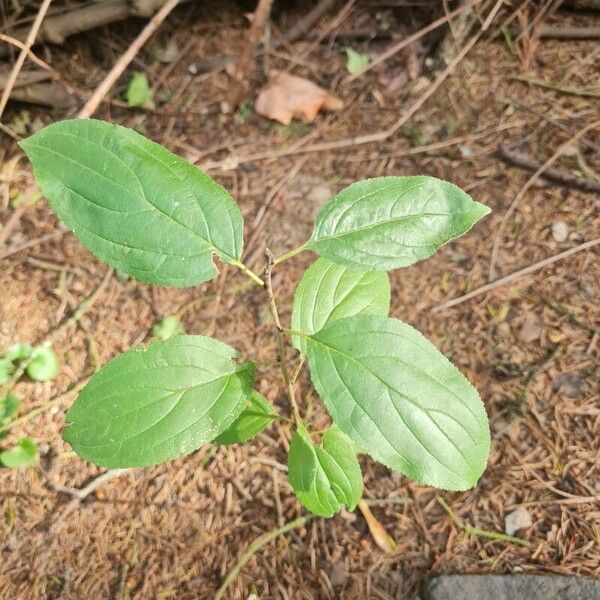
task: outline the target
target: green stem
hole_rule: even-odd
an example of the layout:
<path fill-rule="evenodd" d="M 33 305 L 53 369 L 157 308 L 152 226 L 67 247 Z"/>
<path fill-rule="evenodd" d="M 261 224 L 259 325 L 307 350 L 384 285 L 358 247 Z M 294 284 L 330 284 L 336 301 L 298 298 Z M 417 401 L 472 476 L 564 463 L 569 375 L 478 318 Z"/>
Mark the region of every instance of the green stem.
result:
<path fill-rule="evenodd" d="M 488 530 L 484 530 L 467 525 L 464 525 L 464 531 L 465 533 L 498 541 L 502 541 L 528 547 L 530 542 L 521 538 Z"/>
<path fill-rule="evenodd" d="M 264 287 L 265 282 L 257 275 L 250 269 L 244 264 L 240 261 L 236 261 L 232 263 L 230 263 L 236 266 L 246 275 L 255 282 L 258 286 Z"/>
<path fill-rule="evenodd" d="M 304 339 L 309 339 L 307 338 L 312 337 L 310 335 L 293 329 L 287 328 L 282 328 L 283 332 L 284 332 L 290 336 L 296 336 L 300 337 Z"/>
<path fill-rule="evenodd" d="M 440 496 L 436 496 L 437 502 L 441 505 L 458 528 L 468 534 L 483 537 L 497 541 L 502 541 L 528 547 L 530 542 L 521 538 L 497 532 L 481 529 L 464 524 L 462 521 L 444 500 Z"/>
<path fill-rule="evenodd" d="M 289 259 L 303 251 L 308 248 L 307 247 L 308 242 L 304 244 L 285 253 L 274 259 L 274 265 L 277 265 Z"/>
<path fill-rule="evenodd" d="M 222 600 L 227 589 L 235 579 L 245 564 L 251 559 L 253 555 L 263 547 L 279 536 L 292 530 L 302 526 L 316 516 L 314 515 L 308 515 L 298 518 L 278 528 L 268 532 L 257 538 L 248 548 L 229 572 L 222 584 L 214 596 L 214 600 Z"/>

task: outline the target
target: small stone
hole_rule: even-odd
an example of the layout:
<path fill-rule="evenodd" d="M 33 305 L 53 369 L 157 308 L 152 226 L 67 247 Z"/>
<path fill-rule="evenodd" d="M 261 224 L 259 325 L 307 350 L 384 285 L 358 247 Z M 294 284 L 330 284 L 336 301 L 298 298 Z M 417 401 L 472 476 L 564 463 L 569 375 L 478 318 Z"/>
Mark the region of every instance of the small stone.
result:
<path fill-rule="evenodd" d="M 424 600 L 479 600 L 483 599 L 494 600 L 590 600 L 600 598 L 600 580 L 579 576 L 510 574 L 508 575 L 449 575 L 434 577 L 426 582 L 424 593 Z"/>
<path fill-rule="evenodd" d="M 551 228 L 551 232 L 552 236 L 555 241 L 560 243 L 564 242 L 568 239 L 569 235 L 569 228 L 568 224 L 564 221 L 559 220 L 552 223 Z"/>
<path fill-rule="evenodd" d="M 504 338 L 510 338 L 511 336 L 511 331 L 510 327 L 507 322 L 502 322 L 497 325 L 496 330 L 499 337 Z"/>
<path fill-rule="evenodd" d="M 346 584 L 348 577 L 348 573 L 342 562 L 337 562 L 333 564 L 329 573 L 329 577 L 331 584 L 335 587 L 342 587 Z"/>
<path fill-rule="evenodd" d="M 541 336 L 543 328 L 530 319 L 526 319 L 523 323 L 519 332 L 518 336 L 519 340 L 525 343 L 530 343 L 538 340 Z"/>
<path fill-rule="evenodd" d="M 575 399 L 583 396 L 586 388 L 585 381 L 578 373 L 561 373 L 554 377 L 551 384 L 552 390 L 559 393 L 565 397 Z"/>
<path fill-rule="evenodd" d="M 527 509 L 521 507 L 508 514 L 505 518 L 505 534 L 513 536 L 518 531 L 529 527 L 533 524 L 531 516 Z"/>
<path fill-rule="evenodd" d="M 328 186 L 324 184 L 318 184 L 312 188 L 308 195 L 307 199 L 312 203 L 318 208 L 322 207 L 328 200 L 332 198 L 333 194 L 332 190 Z"/>
<path fill-rule="evenodd" d="M 600 288 L 597 281 L 591 273 L 582 273 L 578 281 L 578 284 L 581 291 L 587 298 L 591 299 L 596 298 L 600 292 Z"/>

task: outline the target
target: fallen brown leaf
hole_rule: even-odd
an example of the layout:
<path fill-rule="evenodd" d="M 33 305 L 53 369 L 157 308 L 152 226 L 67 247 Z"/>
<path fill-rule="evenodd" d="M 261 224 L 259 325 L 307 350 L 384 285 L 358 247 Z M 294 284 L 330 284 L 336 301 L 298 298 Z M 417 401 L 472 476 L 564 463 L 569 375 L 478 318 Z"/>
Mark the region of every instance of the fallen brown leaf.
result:
<path fill-rule="evenodd" d="M 289 124 L 294 117 L 307 123 L 313 121 L 319 111 L 340 111 L 343 107 L 343 102 L 324 89 L 306 79 L 283 72 L 274 70 L 269 73 L 269 80 L 266 86 L 260 93 L 255 104 L 255 111 L 262 116 L 275 120 L 285 125 Z"/>
<path fill-rule="evenodd" d="M 372 537 L 378 547 L 387 553 L 392 553 L 396 547 L 396 543 L 388 534 L 383 526 L 372 513 L 365 501 L 361 499 L 358 503 L 358 507 L 366 521 Z"/>

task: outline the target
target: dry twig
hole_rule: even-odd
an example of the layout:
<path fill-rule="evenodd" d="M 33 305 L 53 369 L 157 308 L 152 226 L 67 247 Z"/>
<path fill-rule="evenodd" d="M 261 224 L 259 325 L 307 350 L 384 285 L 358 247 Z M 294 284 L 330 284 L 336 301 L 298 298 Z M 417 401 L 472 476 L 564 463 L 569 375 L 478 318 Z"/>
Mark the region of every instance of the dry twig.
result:
<path fill-rule="evenodd" d="M 557 39 L 579 39 L 600 39 L 600 27 L 559 26 L 559 27 L 543 24 L 540 33 L 542 38 Z"/>
<path fill-rule="evenodd" d="M 254 13 L 246 45 L 236 62 L 233 73 L 233 84 L 229 92 L 224 112 L 229 112 L 237 107 L 242 99 L 244 88 L 244 81 L 253 56 L 260 41 L 261 35 L 270 13 L 273 0 L 260 0 Z"/>
<path fill-rule="evenodd" d="M 501 101 L 518 109 L 528 112 L 549 123 L 572 136 L 577 133 L 572 129 L 546 113 L 541 112 L 530 106 L 514 98 L 510 99 L 505 98 Z M 600 154 L 600 145 L 584 137 L 579 137 L 579 143 L 589 149 L 599 154 Z"/>
<path fill-rule="evenodd" d="M 361 71 L 347 77 L 343 82 L 346 84 L 360 77 L 372 69 L 381 64 L 396 54 L 403 49 L 432 31 L 442 26 L 450 21 L 455 17 L 463 13 L 467 10 L 482 2 L 484 0 L 473 0 L 435 20 L 423 28 L 406 38 L 395 44 L 379 55 Z"/>
<path fill-rule="evenodd" d="M 71 495 L 76 504 L 83 501 L 92 493 L 106 482 L 121 476 L 131 469 L 111 469 L 94 478 L 91 482 L 81 488 L 74 488 L 57 484 L 50 482 L 49 484 L 55 491 Z"/>
<path fill-rule="evenodd" d="M 37 39 L 37 43 L 44 41 L 56 44 L 62 44 L 67 37 L 134 16 L 141 17 L 149 17 L 165 4 L 166 0 L 98 0 L 94 2 L 83 3 L 85 6 L 72 6 L 58 14 L 49 15 L 41 28 Z M 14 38 L 21 40 L 25 38 L 26 31 L 19 29 L 14 32 Z M 0 45 L 0 58 L 8 53 L 8 49 Z M 181 0 L 182 3 L 194 0 Z"/>
<path fill-rule="evenodd" d="M 0 40 L 17 47 L 22 51 L 25 51 L 28 57 L 31 61 L 39 66 L 45 70 L 50 71 L 53 75 L 57 75 L 56 71 L 47 63 L 38 57 L 32 50 L 27 48 L 26 44 L 15 38 L 0 32 Z"/>
<path fill-rule="evenodd" d="M 425 103 L 439 88 L 458 65 L 475 45 L 490 26 L 503 3 L 503 0 L 497 0 L 478 32 L 472 37 L 458 54 L 427 88 L 389 128 L 370 134 L 328 142 L 323 142 L 301 147 L 290 148 L 271 153 L 267 157 L 263 154 L 235 159 L 231 157 L 222 161 L 209 163 L 202 168 L 210 168 L 223 167 L 227 169 L 235 168 L 239 164 L 262 158 L 278 158 L 289 155 L 319 152 L 334 150 L 383 141 L 393 136 L 402 126 L 406 124 Z"/>
<path fill-rule="evenodd" d="M 78 381 L 68 389 L 66 391 L 55 396 L 43 404 L 31 410 L 20 417 L 17 418 L 10 421 L 4 425 L 0 425 L 0 432 L 5 432 L 13 428 L 21 425 L 31 420 L 37 416 L 57 406 L 61 405 L 82 389 L 86 385 L 90 378 L 89 376 Z"/>
<path fill-rule="evenodd" d="M 535 86 L 560 92 L 565 94 L 579 97 L 600 98 L 600 92 L 576 88 L 569 86 L 564 86 L 558 85 L 552 82 L 524 76 L 510 76 L 506 79 L 523 82 Z"/>
<path fill-rule="evenodd" d="M 459 304 L 497 288 L 513 282 L 527 275 L 537 271 L 548 265 L 552 264 L 579 252 L 592 248 L 600 244 L 600 238 L 596 238 L 555 255 L 551 256 L 501 278 L 495 280 L 461 296 L 430 308 L 432 313 L 436 313 Z"/>
<path fill-rule="evenodd" d="M 79 113 L 79 118 L 88 118 L 95 112 L 105 96 L 134 58 L 145 43 L 158 28 L 166 18 L 179 3 L 182 0 L 168 0 L 156 14 L 151 19 L 125 52 L 119 59 L 85 104 Z"/>
<path fill-rule="evenodd" d="M 63 520 L 84 500 L 106 482 L 121 476 L 131 471 L 131 469 L 110 469 L 94 478 L 92 481 L 82 488 L 72 488 L 55 484 L 49 482 L 50 487 L 54 488 L 58 492 L 70 494 L 74 498 L 65 505 L 60 513 L 54 520 L 50 529 L 50 533 L 53 534 L 58 531 Z"/>
<path fill-rule="evenodd" d="M 337 0 L 321 0 L 318 4 L 301 19 L 290 29 L 285 36 L 286 42 L 294 42 L 311 29 L 321 18 L 326 13 L 336 4 Z"/>
<path fill-rule="evenodd" d="M 568 148 L 587 132 L 596 127 L 600 126 L 600 120 L 587 125 L 559 147 L 549 159 L 542 165 L 536 171 L 519 191 L 503 217 L 496 231 L 492 249 L 488 277 L 488 281 L 493 281 L 496 277 L 496 265 L 500 247 L 501 235 L 508 221 L 529 189 L 544 173 L 564 152 Z"/>
<path fill-rule="evenodd" d="M 1 118 L 15 83 L 27 56 L 35 40 L 44 18 L 52 0 L 43 0 L 33 24 L 30 30 L 24 45 L 14 65 L 0 101 L 0 118 Z"/>
<path fill-rule="evenodd" d="M 588 192 L 595 192 L 600 193 L 600 183 L 590 179 L 582 178 L 565 171 L 548 167 L 543 171 L 543 178 L 569 188 L 573 188 Z M 496 154 L 501 159 L 508 163 L 521 168 L 532 171 L 537 171 L 541 168 L 542 164 L 529 155 L 525 153 L 510 149 L 501 144 Z"/>
<path fill-rule="evenodd" d="M 19 245 L 9 248 L 0 255 L 0 260 L 5 259 L 15 254 L 50 240 L 57 239 L 63 236 L 67 232 L 64 230 L 59 230 L 44 235 L 38 238 L 30 240 Z"/>
<path fill-rule="evenodd" d="M 290 402 L 296 423 L 301 423 L 299 410 L 295 395 L 295 390 L 293 381 L 287 364 L 286 353 L 286 347 L 284 330 L 281 324 L 279 317 L 273 290 L 271 273 L 274 262 L 273 254 L 267 249 L 265 254 L 264 285 L 268 297 L 269 307 L 276 330 L 279 359 L 279 363 L 283 379 L 286 387 L 288 398 Z"/>

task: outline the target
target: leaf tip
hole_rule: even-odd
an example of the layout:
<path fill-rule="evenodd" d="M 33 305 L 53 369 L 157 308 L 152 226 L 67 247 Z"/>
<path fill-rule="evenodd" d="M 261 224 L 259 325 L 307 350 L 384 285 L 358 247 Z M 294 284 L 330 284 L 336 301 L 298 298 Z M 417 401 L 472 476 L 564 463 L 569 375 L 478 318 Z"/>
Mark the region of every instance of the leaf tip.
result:
<path fill-rule="evenodd" d="M 479 220 L 484 217 L 490 214 L 492 211 L 490 207 L 482 203 L 473 200 L 474 207 L 473 212 L 476 217 L 476 220 Z"/>

